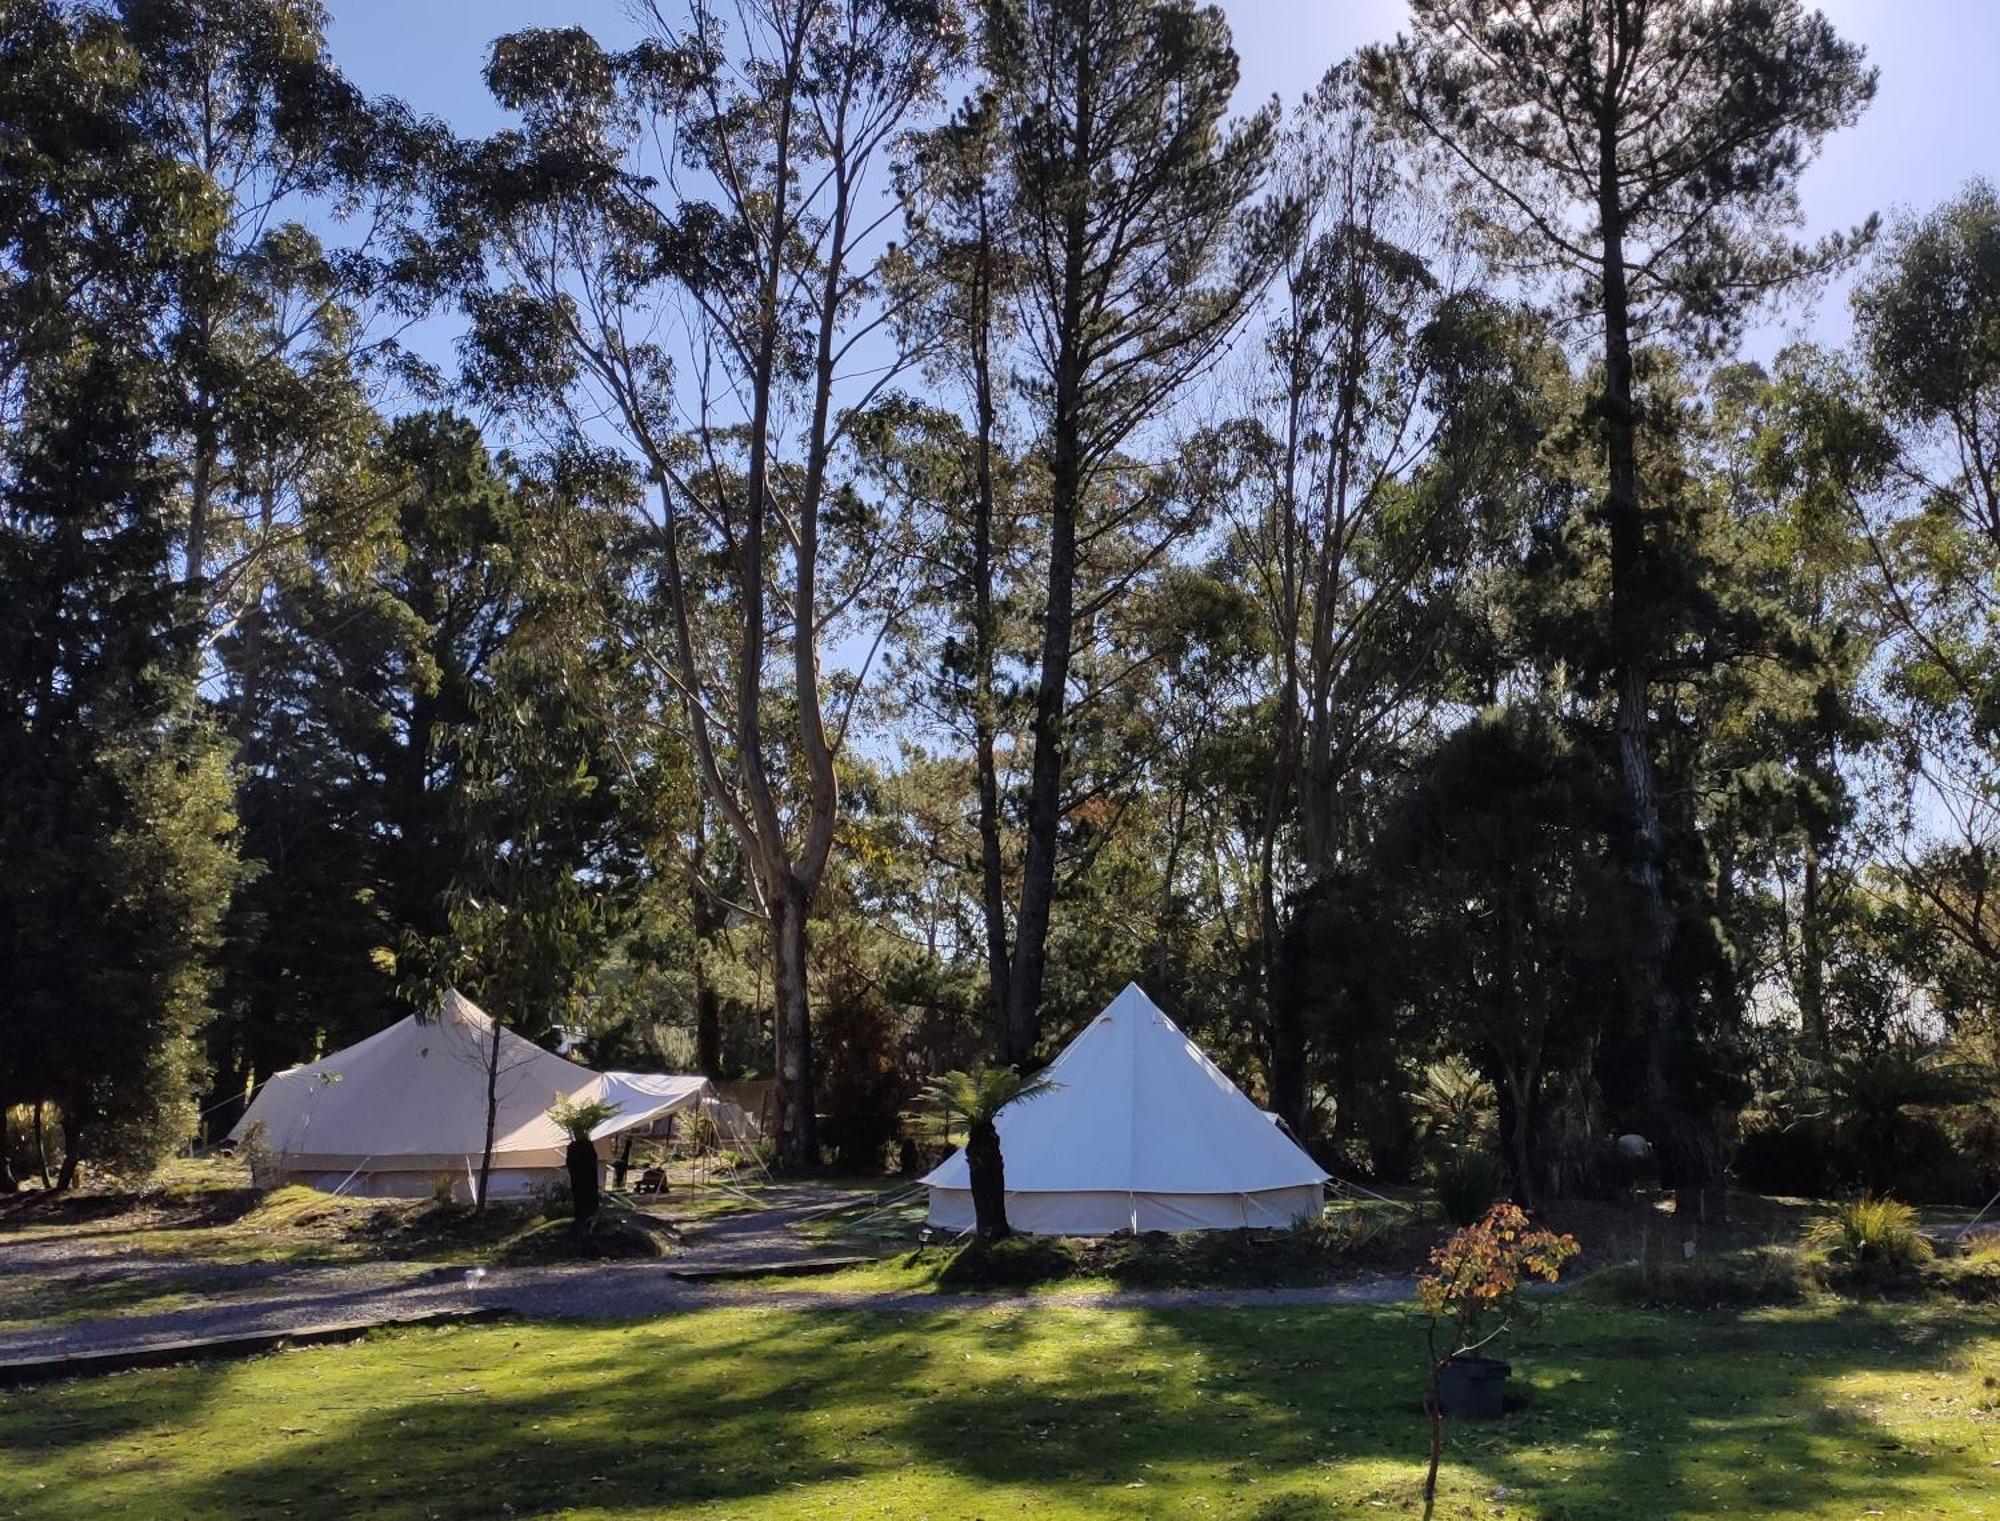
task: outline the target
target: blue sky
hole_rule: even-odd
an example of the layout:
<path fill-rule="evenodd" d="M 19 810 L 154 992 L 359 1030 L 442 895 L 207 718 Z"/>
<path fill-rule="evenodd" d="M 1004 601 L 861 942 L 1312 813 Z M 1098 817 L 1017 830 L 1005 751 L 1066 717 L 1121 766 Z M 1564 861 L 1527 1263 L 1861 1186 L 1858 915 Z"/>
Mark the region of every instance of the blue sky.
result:
<path fill-rule="evenodd" d="M 1850 226 L 1871 212 L 1929 208 L 1976 174 L 2000 179 L 2000 0 L 1821 0 L 1842 35 L 1863 44 L 1882 75 L 1877 99 L 1862 124 L 1832 140 L 1805 180 L 1805 208 L 1812 231 Z M 624 0 L 327 0 L 333 16 L 330 43 L 343 69 L 369 93 L 393 93 L 469 135 L 504 124 L 480 84 L 479 71 L 492 38 L 523 26 L 581 24 L 615 44 L 634 33 Z M 1275 93 L 1290 102 L 1308 89 L 1324 70 L 1362 44 L 1392 36 L 1404 16 L 1403 0 L 1223 0 L 1243 59 L 1242 98 L 1247 105 Z M 1807 311 L 1794 311 L 1758 335 L 1752 347 L 1767 352 L 1786 336 L 1804 334 L 1835 342 L 1846 333 L 1845 303 L 1836 292 Z"/>

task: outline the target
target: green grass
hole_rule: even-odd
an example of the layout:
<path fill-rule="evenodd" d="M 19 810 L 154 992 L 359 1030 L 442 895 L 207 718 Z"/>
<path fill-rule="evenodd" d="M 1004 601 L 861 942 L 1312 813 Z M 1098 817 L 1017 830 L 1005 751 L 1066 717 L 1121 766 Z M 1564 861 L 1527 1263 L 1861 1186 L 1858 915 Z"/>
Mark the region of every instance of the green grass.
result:
<path fill-rule="evenodd" d="M 625 1326 L 510 1325 L 380 1335 L 363 1343 L 0 1393 L 0 1515 L 44 1518 L 198 1516 L 449 1518 L 511 1515 L 753 1517 L 1230 1516 L 1262 1521 L 1413 1511 L 1421 1478 L 1420 1331 L 1406 1308 L 1349 1307 L 1286 1311 L 1078 1312 L 1015 1309 L 909 1316 L 720 1311 Z M 1439 1514 L 1552 1518 L 2000 1516 L 2000 1435 L 1990 1379 L 2000 1374 L 2000 1311 L 1959 1307 L 1819 1305 L 1696 1315 L 1563 1304 L 1509 1347 L 1526 1405 L 1498 1426 L 1452 1428 Z"/>
<path fill-rule="evenodd" d="M 74 1241 L 99 1254 L 178 1259 L 217 1264 L 337 1265 L 384 1261 L 420 1261 L 454 1265 L 501 1262 L 559 1261 L 606 1254 L 574 1247 L 564 1224 L 547 1222 L 531 1207 L 497 1203 L 483 1213 L 424 1200 L 335 1196 L 297 1185 L 261 1193 L 247 1186 L 240 1167 L 212 1160 L 175 1163 L 144 1188 L 87 1192 L 49 1202 L 28 1196 L 0 1215 L 0 1251 L 11 1242 Z M 634 1224 L 664 1250 L 662 1226 L 692 1213 L 676 1204 L 638 1212 Z M 707 1199 L 717 1210 L 750 1208 L 738 1199 L 723 1205 Z"/>

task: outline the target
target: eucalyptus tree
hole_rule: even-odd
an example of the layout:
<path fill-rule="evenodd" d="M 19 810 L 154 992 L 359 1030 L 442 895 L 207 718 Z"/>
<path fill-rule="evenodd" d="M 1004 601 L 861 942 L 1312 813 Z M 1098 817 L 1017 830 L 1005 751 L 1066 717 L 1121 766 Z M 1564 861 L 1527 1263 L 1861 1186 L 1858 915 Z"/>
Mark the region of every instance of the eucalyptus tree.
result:
<path fill-rule="evenodd" d="M 1022 276 L 1014 290 L 1015 353 L 1033 454 L 1048 483 L 1032 730 L 1022 861 L 998 1045 L 1003 1063 L 1027 1062 L 1035 1052 L 1068 794 L 1073 660 L 1078 644 L 1131 581 L 1114 572 L 1079 601 L 1080 563 L 1094 543 L 1129 529 L 1147 492 L 1118 480 L 1134 473 L 1126 447 L 1226 345 L 1250 306 L 1265 265 L 1246 228 L 1267 164 L 1274 120 L 1271 111 L 1228 124 L 1238 64 L 1221 11 L 1180 0 L 994 0 L 986 9 L 980 52 L 1003 142 L 1006 233 Z M 1135 563 L 1151 563 L 1177 534 L 1170 524 Z"/>
<path fill-rule="evenodd" d="M 1825 438 L 1840 456 L 1857 527 L 1879 577 L 1885 625 L 1892 637 L 1891 695 L 1913 745 L 1908 770 L 1924 826 L 1899 863 L 1900 873 L 1970 952 L 1990 967 L 2000 966 L 2000 797 L 1993 780 L 2000 749 L 2000 574 L 2000 196 L 1989 182 L 1975 181 L 1941 206 L 1898 226 L 1855 296 L 1858 362 L 1867 387 L 1837 393 L 1848 428 Z"/>
<path fill-rule="evenodd" d="M 930 349 L 929 370 L 971 406 L 971 425 L 942 408 L 908 420 L 882 452 L 908 497 L 928 504 L 937 522 L 930 590 L 904 640 L 919 675 L 915 702 L 969 749 L 973 775 L 979 894 L 990 1015 L 996 1033 L 1006 1027 L 1010 973 L 1009 850 L 1003 831 L 1002 745 L 1012 752 L 1020 702 L 1003 672 L 1019 663 L 1020 588 L 1029 569 L 1031 486 L 1010 443 L 1006 363 L 1015 299 L 1025 277 L 1005 170 L 1005 146 L 992 96 L 969 100 L 952 119 L 924 136 L 910 166 L 907 185 L 918 300 L 908 318 L 938 340 Z"/>
<path fill-rule="evenodd" d="M 1274 1106 L 1298 1129 L 1306 1124 L 1304 1021 L 1292 1000 L 1276 998 L 1275 959 L 1283 901 L 1298 887 L 1327 877 L 1365 845 L 1373 784 L 1416 744 L 1457 683 L 1446 640 L 1464 579 L 1481 547 L 1501 544 L 1545 418 L 1537 414 L 1555 358 L 1528 319 L 1472 287 L 1465 238 L 1450 208 L 1417 184 L 1418 159 L 1390 131 L 1348 63 L 1331 70 L 1284 127 L 1275 179 L 1277 274 L 1267 298 L 1261 361 L 1248 378 L 1253 406 L 1220 439 L 1237 472 L 1225 562 L 1258 588 L 1267 626 L 1273 752 L 1248 840 L 1254 858 L 1260 953 L 1271 1015 L 1270 1066 Z"/>
<path fill-rule="evenodd" d="M 398 334 L 432 297 L 431 268 L 412 231 L 439 135 L 396 101 L 369 99 L 339 71 L 326 47 L 327 12 L 318 0 L 113 0 L 82 12 L 115 26 L 133 74 L 133 124 L 160 157 L 185 172 L 192 194 L 183 228 L 153 292 L 148 334 L 160 390 L 162 443 L 174 465 L 173 495 L 182 573 L 202 603 L 212 640 L 255 613 L 276 557 L 363 537 L 383 520 L 388 486 L 365 469 L 375 420 L 370 394 L 395 371 L 417 373 L 397 348 Z"/>
<path fill-rule="evenodd" d="M 897 201 L 880 199 L 900 137 L 923 115 L 960 55 L 960 23 L 950 0 L 787 0 L 730 6 L 642 6 L 646 35 L 633 49 L 609 53 L 579 28 L 516 33 L 496 43 L 486 81 L 521 126 L 465 149 L 447 215 L 471 279 L 475 383 L 492 396 L 539 408 L 577 448 L 618 447 L 651 493 L 652 530 L 641 575 L 658 578 L 662 620 L 622 631 L 676 701 L 706 797 L 739 844 L 771 933 L 781 1160 L 793 1168 L 815 1161 L 813 1056 L 807 980 L 808 922 L 841 816 L 836 763 L 859 682 L 822 674 L 823 650 L 883 604 L 896 537 L 842 477 L 853 427 L 907 366 L 885 277 L 896 263 Z"/>
<path fill-rule="evenodd" d="M 1684 628 L 1688 595 L 1674 580 L 1682 564 L 1660 535 L 1668 481 L 1647 478 L 1639 442 L 1647 399 L 1635 376 L 1635 353 L 1647 342 L 1708 351 L 1735 333 L 1756 305 L 1850 258 L 1857 235 L 1803 245 L 1794 239 L 1800 174 L 1824 137 L 1855 120 L 1873 94 L 1874 74 L 1823 17 L 1790 0 L 1413 0 L 1410 31 L 1366 58 L 1373 88 L 1475 203 L 1489 254 L 1521 278 L 1552 294 L 1560 314 L 1595 332 L 1587 345 L 1602 368 L 1598 413 L 1604 473 L 1602 528 L 1608 572 L 1604 665 L 1628 816 L 1627 868 L 1643 916 L 1634 959 L 1650 1020 L 1644 1099 L 1677 1179 L 1692 1189 L 1718 1177 L 1721 1150 L 1702 1094 L 1698 1007 L 1705 992 L 1678 975 L 1677 943 L 1690 924 L 1703 919 L 1699 842 L 1662 807 L 1655 683 L 1661 663 Z"/>

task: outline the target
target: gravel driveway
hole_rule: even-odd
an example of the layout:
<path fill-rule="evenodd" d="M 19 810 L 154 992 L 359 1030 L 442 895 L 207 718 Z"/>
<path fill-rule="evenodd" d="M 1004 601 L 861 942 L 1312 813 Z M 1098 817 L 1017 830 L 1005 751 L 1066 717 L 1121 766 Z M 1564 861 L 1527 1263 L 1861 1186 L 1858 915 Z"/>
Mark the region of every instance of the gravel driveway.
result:
<path fill-rule="evenodd" d="M 833 1251 L 790 1228 L 841 1196 L 805 1186 L 779 1194 L 772 1207 L 716 1220 L 689 1233 L 686 1250 L 672 1259 L 488 1268 L 483 1271 L 408 1261 L 316 1266 L 242 1263 L 142 1254 L 93 1242 L 86 1229 L 72 1236 L 0 1243 L 0 1274 L 18 1294 L 25 1278 L 48 1300 L 51 1321 L 0 1326 L 0 1361 L 147 1346 L 195 1338 L 261 1334 L 329 1325 L 367 1325 L 456 1310 L 505 1310 L 533 1317 L 615 1320 L 722 1307 L 905 1313 L 1013 1313 L 1025 1308 L 1074 1310 L 1268 1307 L 1400 1301 L 1412 1295 L 1414 1280 L 1406 1276 L 1377 1277 L 1309 1288 L 1045 1292 L 1031 1295 L 858 1291 L 689 1282 L 675 1275 L 692 1269 L 809 1264 Z M 213 1295 L 194 1305 L 106 1312 L 85 1318 L 63 1309 L 67 1291 L 128 1280 L 156 1286 L 160 1293 Z"/>
<path fill-rule="evenodd" d="M 1260 1290 L 1214 1289 L 1047 1293 L 1028 1295 L 855 1292 L 685 1283 L 651 1261 L 492 1270 L 470 1283 L 464 1270 L 402 1265 L 395 1274 L 382 1268 L 294 1269 L 275 1274 L 254 1294 L 189 1309 L 116 1315 L 0 1334 L 0 1360 L 138 1347 L 192 1338 L 267 1333 L 311 1326 L 384 1323 L 454 1309 L 504 1309 L 536 1318 L 628 1319 L 723 1307 L 833 1312 L 1008 1313 L 1030 1308 L 1071 1310 L 1282 1307 L 1325 1304 L 1384 1303 L 1407 1299 L 1414 1290 L 1411 1278 L 1384 1278 L 1305 1288 Z M 200 1265 L 162 1260 L 155 1265 L 161 1273 L 197 1271 Z"/>

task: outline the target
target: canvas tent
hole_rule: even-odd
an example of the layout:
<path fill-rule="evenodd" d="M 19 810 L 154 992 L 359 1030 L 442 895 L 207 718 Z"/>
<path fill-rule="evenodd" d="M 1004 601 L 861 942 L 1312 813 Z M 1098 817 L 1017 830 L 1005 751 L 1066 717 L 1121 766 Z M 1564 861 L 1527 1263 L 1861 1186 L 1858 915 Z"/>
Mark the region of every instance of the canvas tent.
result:
<path fill-rule="evenodd" d="M 281 1181 L 370 1196 L 425 1197 L 447 1186 L 462 1201 L 474 1195 L 484 1149 L 489 1071 L 496 1031 L 487 1016 L 463 996 L 451 991 L 433 1022 L 409 1017 L 356 1044 L 268 1079 L 229 1136 L 239 1143 L 261 1124 Z M 496 1110 L 489 1198 L 520 1197 L 563 1178 L 567 1137 L 546 1115 L 558 1097 L 604 1098 L 621 1105 L 620 1113 L 592 1134 L 603 1153 L 620 1133 L 646 1129 L 673 1112 L 714 1099 L 707 1079 L 636 1074 L 598 1074 L 501 1027 L 494 1076 Z"/>
<path fill-rule="evenodd" d="M 998 1118 L 1010 1226 L 1032 1234 L 1099 1235 L 1121 1231 L 1226 1229 L 1283 1226 L 1320 1211 L 1327 1175 L 1257 1107 L 1132 983 L 1066 1048 L 1046 1072 L 1054 1090 L 1004 1109 Z M 931 1225 L 968 1230 L 974 1221 L 969 1172 L 963 1148 L 926 1177 Z"/>

